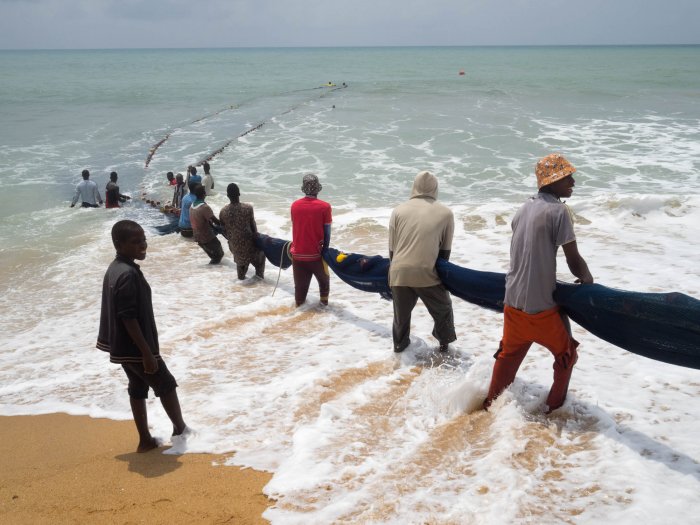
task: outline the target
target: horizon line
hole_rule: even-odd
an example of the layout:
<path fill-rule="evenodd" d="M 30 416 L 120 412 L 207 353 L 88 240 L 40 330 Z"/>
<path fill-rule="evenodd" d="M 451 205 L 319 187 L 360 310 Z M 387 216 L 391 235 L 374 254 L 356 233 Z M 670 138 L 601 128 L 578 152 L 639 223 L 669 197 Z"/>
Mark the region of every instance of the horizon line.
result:
<path fill-rule="evenodd" d="M 438 44 L 424 45 L 357 45 L 335 46 L 312 45 L 286 46 L 214 46 L 192 47 L 121 47 L 87 48 L 0 48 L 0 51 L 134 51 L 142 50 L 147 51 L 168 51 L 209 50 L 280 49 L 368 49 L 385 48 L 390 49 L 405 48 L 529 48 L 596 47 L 698 47 L 700 43 L 629 43 L 625 44 L 463 44 L 454 44 L 442 45 Z"/>

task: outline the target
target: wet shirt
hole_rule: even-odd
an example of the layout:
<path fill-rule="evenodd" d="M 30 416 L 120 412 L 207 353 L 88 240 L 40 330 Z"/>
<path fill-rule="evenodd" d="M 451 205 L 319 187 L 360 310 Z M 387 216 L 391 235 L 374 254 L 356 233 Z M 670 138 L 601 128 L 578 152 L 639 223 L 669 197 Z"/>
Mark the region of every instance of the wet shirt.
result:
<path fill-rule="evenodd" d="M 215 192 L 213 191 L 214 187 L 214 180 L 211 174 L 205 174 L 202 179 L 202 182 L 201 182 L 205 189 L 205 194 L 208 196 Z"/>
<path fill-rule="evenodd" d="M 216 236 L 216 235 L 209 221 L 215 216 L 212 210 L 206 202 L 202 201 L 197 201 L 190 207 L 190 220 L 193 231 L 195 241 L 201 244 L 205 244 L 212 241 Z"/>
<path fill-rule="evenodd" d="M 98 202 L 102 202 L 102 199 L 99 193 L 97 185 L 94 181 L 88 180 L 83 180 L 77 185 L 75 194 L 71 204 L 74 205 L 80 200 L 91 205 L 97 205 Z"/>
<path fill-rule="evenodd" d="M 115 182 L 111 181 L 107 183 L 105 193 L 105 208 L 113 208 L 120 207 L 119 202 L 119 186 Z"/>
<path fill-rule="evenodd" d="M 332 213 L 330 204 L 315 197 L 307 196 L 294 202 L 291 207 L 292 229 L 292 244 L 290 250 L 294 259 L 299 260 L 313 261 L 321 259 L 321 250 L 324 238 L 324 225 L 331 224 L 332 220 Z"/>
<path fill-rule="evenodd" d="M 182 200 L 182 204 L 178 226 L 182 229 L 190 229 L 192 228 L 190 220 L 190 208 L 196 199 L 194 195 L 190 193 L 185 196 Z"/>
<path fill-rule="evenodd" d="M 576 240 L 572 221 L 567 207 L 556 197 L 548 193 L 540 192 L 525 203 L 517 212 L 512 222 L 513 235 L 510 250 L 510 267 L 506 277 L 505 304 L 530 314 L 534 314 L 557 306 L 552 296 L 556 286 L 556 258 L 558 247 Z"/>
<path fill-rule="evenodd" d="M 234 257 L 234 262 L 238 265 L 250 264 L 256 257 L 259 250 L 254 244 L 254 240 L 257 235 L 257 230 L 252 204 L 240 203 L 230 203 L 222 208 L 219 215 L 219 219 L 222 225 L 225 236 L 228 240 L 229 247 Z"/>
<path fill-rule="evenodd" d="M 192 185 L 196 183 L 202 183 L 202 178 L 200 175 L 196 174 L 194 175 L 188 174 L 185 181 L 186 185 L 189 189 L 190 185 Z"/>
<path fill-rule="evenodd" d="M 103 281 L 101 315 L 96 348 L 110 353 L 110 361 L 116 363 L 142 363 L 142 354 L 129 335 L 123 323 L 123 319 L 136 319 L 145 339 L 153 354 L 159 359 L 159 346 L 157 330 L 152 306 L 151 289 L 137 264 L 126 258 L 117 255 L 106 271 Z"/>

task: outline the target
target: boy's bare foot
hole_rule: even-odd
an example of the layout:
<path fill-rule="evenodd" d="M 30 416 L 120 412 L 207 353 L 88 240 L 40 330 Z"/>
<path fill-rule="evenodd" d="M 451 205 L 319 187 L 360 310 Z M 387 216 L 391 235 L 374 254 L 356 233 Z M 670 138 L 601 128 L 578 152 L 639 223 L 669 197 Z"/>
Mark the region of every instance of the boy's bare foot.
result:
<path fill-rule="evenodd" d="M 159 443 L 157 439 L 151 436 L 150 441 L 140 442 L 137 449 L 137 453 L 144 453 L 159 447 Z"/>
<path fill-rule="evenodd" d="M 196 435 L 195 431 L 189 427 L 186 426 L 180 434 L 173 434 L 171 437 L 171 447 L 163 452 L 165 454 L 171 454 L 176 455 L 186 453 L 188 445 L 188 440 Z"/>

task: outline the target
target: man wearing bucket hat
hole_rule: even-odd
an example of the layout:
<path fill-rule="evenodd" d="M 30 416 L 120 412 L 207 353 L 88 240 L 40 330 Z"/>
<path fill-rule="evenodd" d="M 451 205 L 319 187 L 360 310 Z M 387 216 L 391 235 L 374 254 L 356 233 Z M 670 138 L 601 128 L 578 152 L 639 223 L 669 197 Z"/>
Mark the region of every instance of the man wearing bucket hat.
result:
<path fill-rule="evenodd" d="M 329 294 L 329 276 L 328 267 L 320 254 L 328 247 L 330 240 L 330 228 L 332 220 L 330 204 L 321 200 L 316 196 L 323 189 L 316 174 L 304 174 L 301 190 L 306 196 L 295 201 L 291 206 L 292 232 L 292 240 L 291 249 L 296 305 L 299 306 L 305 302 L 312 276 L 316 278 L 318 283 L 321 303 L 327 306 Z"/>
<path fill-rule="evenodd" d="M 512 222 L 513 233 L 510 250 L 510 266 L 506 278 L 503 337 L 497 352 L 488 395 L 484 403 L 485 410 L 512 382 L 533 341 L 545 347 L 554 355 L 554 380 L 545 404 L 550 412 L 562 406 L 565 400 L 572 371 L 577 359 L 578 342 L 571 336 L 568 318 L 559 309 L 552 296 L 556 286 L 556 256 L 558 247 L 562 246 L 568 267 L 579 283 L 594 283 L 585 261 L 579 253 L 569 210 L 560 199 L 572 196 L 575 181 L 572 176 L 576 169 L 561 154 L 551 154 L 539 160 L 536 166 L 538 193 L 529 199 L 517 212 Z"/>

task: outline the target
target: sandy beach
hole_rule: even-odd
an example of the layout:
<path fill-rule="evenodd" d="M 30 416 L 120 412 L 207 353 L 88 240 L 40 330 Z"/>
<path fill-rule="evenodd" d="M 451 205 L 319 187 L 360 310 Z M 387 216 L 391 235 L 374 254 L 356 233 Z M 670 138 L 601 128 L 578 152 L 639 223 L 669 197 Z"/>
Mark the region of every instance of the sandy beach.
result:
<path fill-rule="evenodd" d="M 271 503 L 261 492 L 270 477 L 269 473 L 220 465 L 226 458 L 222 456 L 202 454 L 166 455 L 161 453 L 166 447 L 143 454 L 135 454 L 136 432 L 132 422 L 71 416 L 62 413 L 37 416 L 0 417 L 0 523 L 171 523 L 175 522 L 257 524 L 269 523 L 260 516 Z"/>

